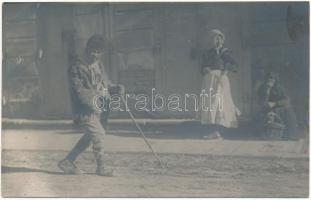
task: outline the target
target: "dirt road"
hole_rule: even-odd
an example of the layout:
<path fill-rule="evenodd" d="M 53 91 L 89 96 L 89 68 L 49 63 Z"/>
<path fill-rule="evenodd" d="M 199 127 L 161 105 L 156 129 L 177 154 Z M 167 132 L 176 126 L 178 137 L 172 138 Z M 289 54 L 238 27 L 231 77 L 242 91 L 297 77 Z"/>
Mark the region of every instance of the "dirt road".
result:
<path fill-rule="evenodd" d="M 2 196 L 7 197 L 308 197 L 308 160 L 304 158 L 249 157 L 243 156 L 226 156 L 172 154 L 160 154 L 161 158 L 167 163 L 167 169 L 160 169 L 152 155 L 148 153 L 107 153 L 107 164 L 115 169 L 115 177 L 99 177 L 94 174 L 95 164 L 91 151 L 84 153 L 77 161 L 77 165 L 88 173 L 81 175 L 63 175 L 56 165 L 57 161 L 65 156 L 66 151 L 38 151 L 4 150 L 2 156 Z"/>

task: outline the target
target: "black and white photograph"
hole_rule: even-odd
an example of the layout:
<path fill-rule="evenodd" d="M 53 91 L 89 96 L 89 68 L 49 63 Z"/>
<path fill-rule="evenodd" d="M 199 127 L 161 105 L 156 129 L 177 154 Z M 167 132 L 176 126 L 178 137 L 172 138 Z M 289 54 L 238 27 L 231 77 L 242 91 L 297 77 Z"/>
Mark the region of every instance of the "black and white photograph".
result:
<path fill-rule="evenodd" d="M 156 197 L 173 198 L 191 197 L 214 198 L 309 198 L 309 192 L 309 25 L 309 1 L 277 1 L 213 2 L 209 1 L 193 2 L 63 2 L 2 2 L 2 14 L 1 165 L 1 197 L 62 197 L 83 198 L 102 197 L 151 198 Z"/>

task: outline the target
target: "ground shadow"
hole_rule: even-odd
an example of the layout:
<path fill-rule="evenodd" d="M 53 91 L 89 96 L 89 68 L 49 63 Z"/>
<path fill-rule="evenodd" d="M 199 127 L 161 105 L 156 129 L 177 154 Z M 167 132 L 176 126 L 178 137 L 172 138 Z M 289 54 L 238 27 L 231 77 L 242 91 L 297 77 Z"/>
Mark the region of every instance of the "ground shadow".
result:
<path fill-rule="evenodd" d="M 202 125 L 197 121 L 188 121 L 170 125 L 148 124 L 140 126 L 147 138 L 166 139 L 202 139 L 206 135 L 210 134 L 214 129 L 212 125 Z M 260 134 L 258 132 L 255 128 L 254 124 L 248 123 L 241 123 L 238 128 L 231 128 L 233 129 L 224 128 L 222 132 L 222 138 L 230 140 L 261 140 Z M 114 135 L 122 137 L 140 137 L 138 130 L 133 124 L 129 125 L 117 125 L 119 126 L 110 125 L 107 134 Z M 57 134 L 79 134 L 84 133 L 80 130 L 75 128 L 68 131 L 58 131 Z"/>
<path fill-rule="evenodd" d="M 142 125 L 141 127 L 147 138 L 166 139 L 202 139 L 206 135 L 210 134 L 215 127 L 208 125 L 202 125 L 196 121 L 189 121 L 187 122 L 182 122 L 178 124 L 170 125 Z M 239 128 L 231 128 L 233 129 L 224 128 L 222 132 L 222 138 L 230 140 L 261 140 L 260 135 L 253 124 L 247 123 L 239 124 Z M 108 134 L 126 137 L 139 137 L 138 130 L 134 127 L 122 127 L 122 130 L 131 130 L 132 132 L 125 133 L 120 130 L 119 133 L 117 128 L 112 127 L 112 129 L 109 129 Z"/>
<path fill-rule="evenodd" d="M 64 175 L 72 176 L 75 174 L 67 174 L 63 172 L 58 172 L 45 170 L 32 168 L 24 167 L 16 167 L 6 166 L 2 165 L 1 167 L 2 171 L 2 174 L 9 173 L 42 173 L 54 175 Z M 96 173 L 94 172 L 85 172 L 87 171 L 83 172 L 83 175 L 96 175 Z"/>
<path fill-rule="evenodd" d="M 24 167 L 16 167 L 6 166 L 2 165 L 1 168 L 3 174 L 6 173 L 31 173 L 36 172 L 49 174 L 58 175 L 64 175 L 64 173 L 62 172 L 58 172 L 45 170 L 32 168 Z"/>

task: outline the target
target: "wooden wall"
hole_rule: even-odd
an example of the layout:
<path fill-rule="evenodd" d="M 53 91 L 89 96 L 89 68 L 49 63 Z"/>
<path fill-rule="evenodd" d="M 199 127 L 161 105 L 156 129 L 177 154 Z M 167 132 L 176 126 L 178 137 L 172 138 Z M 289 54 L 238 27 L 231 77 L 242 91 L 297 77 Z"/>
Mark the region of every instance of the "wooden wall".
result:
<path fill-rule="evenodd" d="M 20 117 L 31 116 L 33 117 L 38 115 L 41 108 L 37 106 L 42 99 L 40 95 L 41 91 L 40 84 L 39 70 L 37 63 L 37 17 L 36 12 L 37 8 L 37 4 L 33 3 L 24 4 L 22 3 L 16 3 L 12 4 L 4 4 L 3 7 L 3 81 L 3 100 L 4 104 L 3 111 L 3 116 L 12 116 L 17 115 Z"/>
<path fill-rule="evenodd" d="M 186 93 L 198 92 L 201 87 L 201 77 L 199 64 L 197 59 L 191 54 L 201 49 L 205 44 L 208 32 L 212 29 L 220 29 L 226 36 L 225 46 L 231 49 L 239 65 L 239 72 L 230 74 L 233 98 L 242 113 L 242 119 L 250 119 L 254 113 L 255 91 L 262 69 L 273 66 L 279 70 L 282 83 L 289 90 L 297 112 L 302 115 L 306 109 L 308 96 L 306 85 L 308 85 L 308 35 L 303 35 L 300 40 L 293 41 L 289 38 L 286 23 L 286 14 L 289 3 L 247 3 L 243 4 L 231 3 L 98 3 L 81 3 L 70 4 L 58 3 L 19 3 L 19 4 L 4 4 L 4 39 L 5 63 L 15 62 L 18 56 L 22 56 L 27 66 L 36 66 L 38 72 L 36 78 L 42 99 L 40 111 L 43 117 L 50 118 L 69 118 L 71 114 L 71 107 L 67 79 L 68 59 L 67 61 L 68 48 L 67 39 L 71 36 L 75 36 L 78 53 L 82 54 L 87 40 L 93 34 L 103 34 L 107 40 L 107 50 L 103 58 L 107 71 L 114 82 L 126 84 L 128 91 L 134 92 L 147 92 L 154 86 L 159 93 L 166 95 L 174 93 L 182 95 Z M 163 117 L 194 117 L 194 113 L 164 113 Z M 38 58 L 38 51 L 43 55 Z"/>

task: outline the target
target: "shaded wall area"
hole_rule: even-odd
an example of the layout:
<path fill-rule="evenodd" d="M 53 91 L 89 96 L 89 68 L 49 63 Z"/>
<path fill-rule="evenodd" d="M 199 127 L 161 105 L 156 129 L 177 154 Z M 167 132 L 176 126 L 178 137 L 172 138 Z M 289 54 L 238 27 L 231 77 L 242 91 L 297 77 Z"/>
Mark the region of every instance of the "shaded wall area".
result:
<path fill-rule="evenodd" d="M 250 21 L 250 38 L 249 42 L 251 55 L 251 60 L 253 87 L 253 98 L 256 99 L 256 91 L 261 82 L 266 71 L 272 71 L 279 74 L 280 82 L 289 98 L 297 116 L 298 121 L 300 125 L 308 123 L 309 85 L 309 17 L 308 3 L 266 3 L 262 4 L 256 4 L 250 7 L 251 16 Z M 254 101 L 253 113 L 256 114 L 256 101 Z"/>

